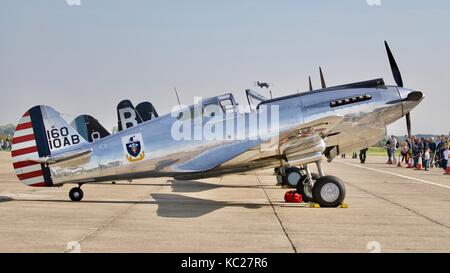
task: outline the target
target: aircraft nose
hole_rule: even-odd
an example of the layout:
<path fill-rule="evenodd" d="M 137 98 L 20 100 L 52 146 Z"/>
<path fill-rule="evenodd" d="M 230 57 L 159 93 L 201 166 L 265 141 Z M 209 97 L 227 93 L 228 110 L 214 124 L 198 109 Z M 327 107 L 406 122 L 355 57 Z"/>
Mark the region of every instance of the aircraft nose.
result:
<path fill-rule="evenodd" d="M 421 91 L 417 91 L 409 90 L 406 92 L 402 94 L 406 96 L 403 97 L 403 110 L 404 114 L 408 113 L 420 103 L 424 98 L 424 96 L 422 92 Z"/>
<path fill-rule="evenodd" d="M 420 91 L 413 91 L 409 93 L 406 98 L 406 101 L 413 102 L 420 102 L 423 98 L 423 93 Z"/>

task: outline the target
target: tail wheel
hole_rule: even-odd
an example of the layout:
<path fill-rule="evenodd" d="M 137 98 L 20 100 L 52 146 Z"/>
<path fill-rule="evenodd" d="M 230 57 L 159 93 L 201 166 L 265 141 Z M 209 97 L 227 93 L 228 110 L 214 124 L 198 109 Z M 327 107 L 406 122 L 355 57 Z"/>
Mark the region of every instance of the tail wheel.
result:
<path fill-rule="evenodd" d="M 283 176 L 283 184 L 285 184 L 289 186 L 291 188 L 296 188 L 303 176 L 299 168 L 295 167 L 289 167 L 291 168 L 287 168 L 285 172 L 285 176 Z"/>
<path fill-rule="evenodd" d="M 342 204 L 345 197 L 345 188 L 344 184 L 341 180 L 336 177 L 332 176 L 325 176 L 318 179 L 315 183 L 313 187 L 313 193 L 314 201 L 322 207 L 336 207 Z"/>
<path fill-rule="evenodd" d="M 313 190 L 311 184 L 312 183 L 304 183 L 307 178 L 305 175 L 297 185 L 297 192 L 301 194 L 302 196 L 302 200 L 306 202 L 313 202 L 314 200 Z M 313 184 L 319 179 L 319 175 L 316 173 L 311 173 L 311 176 L 314 183 Z"/>
<path fill-rule="evenodd" d="M 72 201 L 81 201 L 84 195 L 82 189 L 78 187 L 74 187 L 76 188 L 72 188 L 69 193 L 69 196 Z"/>

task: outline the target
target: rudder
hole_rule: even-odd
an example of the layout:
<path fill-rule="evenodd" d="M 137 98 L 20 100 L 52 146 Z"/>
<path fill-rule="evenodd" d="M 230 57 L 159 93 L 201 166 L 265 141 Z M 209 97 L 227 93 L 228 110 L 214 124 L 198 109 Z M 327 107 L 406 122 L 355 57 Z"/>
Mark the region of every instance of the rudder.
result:
<path fill-rule="evenodd" d="M 12 149 L 11 154 L 13 161 L 13 166 L 18 177 L 21 182 L 27 185 L 41 187 L 53 185 L 50 170 L 47 165 L 43 163 L 38 163 L 41 159 L 57 154 L 62 154 L 77 148 L 87 142 L 61 117 L 59 113 L 52 108 L 47 106 L 40 105 L 32 108 L 25 113 L 20 120 L 16 128 L 12 142 Z"/>

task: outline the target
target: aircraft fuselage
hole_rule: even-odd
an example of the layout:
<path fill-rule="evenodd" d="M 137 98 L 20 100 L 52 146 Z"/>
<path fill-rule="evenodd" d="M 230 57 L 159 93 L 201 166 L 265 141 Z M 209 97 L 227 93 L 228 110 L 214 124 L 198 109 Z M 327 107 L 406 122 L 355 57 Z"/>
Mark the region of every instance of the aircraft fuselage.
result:
<path fill-rule="evenodd" d="M 173 138 L 172 125 L 177 121 L 177 117 L 170 113 L 86 145 L 93 151 L 89 154 L 75 159 L 49 165 L 53 184 L 74 183 L 126 180 L 149 177 L 165 177 L 196 178 L 216 176 L 262 168 L 279 166 L 281 157 L 289 159 L 291 155 L 280 155 L 278 150 L 261 152 L 261 142 L 256 142 L 248 139 L 230 140 L 225 137 L 221 140 L 196 139 L 198 140 L 177 140 Z M 325 151 L 331 156 L 368 147 L 380 141 L 386 135 L 386 126 L 404 116 L 422 100 L 422 96 L 414 101 L 406 99 L 413 91 L 403 88 L 381 85 L 372 87 L 328 88 L 274 99 L 261 103 L 259 107 L 277 105 L 279 110 L 279 131 L 282 133 L 311 120 L 329 116 L 343 116 L 343 121 L 324 137 L 323 141 L 319 141 L 302 154 L 297 151 L 295 155 L 295 164 L 309 163 L 320 159 Z M 232 148 L 239 145 L 248 145 L 252 147 L 236 157 L 207 171 L 182 168 L 190 160 L 208 151 L 213 155 L 216 148 L 223 146 Z M 228 119 L 250 119 L 259 113 L 254 111 L 245 113 L 235 112 L 216 122 L 225 124 Z M 198 117 L 202 120 L 192 127 L 204 125 L 211 117 Z M 273 131 L 266 134 L 272 135 Z M 285 164 L 291 164 L 288 160 Z"/>

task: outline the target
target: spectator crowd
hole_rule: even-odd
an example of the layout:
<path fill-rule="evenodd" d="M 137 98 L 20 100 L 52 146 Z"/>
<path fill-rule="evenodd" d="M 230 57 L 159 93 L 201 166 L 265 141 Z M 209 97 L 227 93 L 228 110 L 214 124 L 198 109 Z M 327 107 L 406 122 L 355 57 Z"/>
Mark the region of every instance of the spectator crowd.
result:
<path fill-rule="evenodd" d="M 428 138 L 420 138 L 413 136 L 411 137 L 405 136 L 403 143 L 399 143 L 395 136 L 392 135 L 387 141 L 385 145 L 388 157 L 387 164 L 396 164 L 400 166 L 402 163 L 409 165 L 413 168 L 418 168 L 421 164 L 426 171 L 433 167 L 446 169 L 449 151 L 450 139 L 443 135 L 436 139 L 434 137 Z"/>
<path fill-rule="evenodd" d="M 11 150 L 11 146 L 12 144 L 9 138 L 3 138 L 5 139 L 0 139 L 0 151 L 9 151 Z"/>

